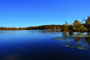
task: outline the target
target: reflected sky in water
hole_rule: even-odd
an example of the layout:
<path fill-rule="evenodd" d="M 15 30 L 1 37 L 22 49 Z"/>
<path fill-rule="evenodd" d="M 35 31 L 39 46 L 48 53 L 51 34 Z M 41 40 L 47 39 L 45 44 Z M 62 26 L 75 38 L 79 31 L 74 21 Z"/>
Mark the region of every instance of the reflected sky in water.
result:
<path fill-rule="evenodd" d="M 90 47 L 90 41 L 89 43 L 90 39 L 88 38 L 81 38 L 65 37 L 63 36 L 62 32 L 49 31 L 39 30 L 20 30 L 10 31 L 6 30 L 8 31 L 0 31 L 0 60 L 63 60 L 67 59 L 68 60 L 90 60 L 90 50 L 89 45 Z"/>

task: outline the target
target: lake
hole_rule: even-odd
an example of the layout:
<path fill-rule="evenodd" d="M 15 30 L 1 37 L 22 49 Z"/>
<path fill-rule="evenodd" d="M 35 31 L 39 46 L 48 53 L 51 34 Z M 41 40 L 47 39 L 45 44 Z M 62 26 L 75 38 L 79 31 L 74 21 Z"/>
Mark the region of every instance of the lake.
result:
<path fill-rule="evenodd" d="M 63 32 L 46 31 L 44 30 L 10 30 L 10 31 L 8 30 L 6 31 L 0 31 L 0 60 L 90 60 L 90 38 L 81 38 L 67 37 L 63 36 Z"/>

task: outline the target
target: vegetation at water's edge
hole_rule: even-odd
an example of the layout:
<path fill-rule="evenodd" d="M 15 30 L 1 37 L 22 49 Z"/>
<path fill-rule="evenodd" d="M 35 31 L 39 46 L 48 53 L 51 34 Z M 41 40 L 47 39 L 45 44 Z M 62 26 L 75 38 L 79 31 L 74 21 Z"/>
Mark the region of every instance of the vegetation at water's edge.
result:
<path fill-rule="evenodd" d="M 21 28 L 11 27 L 13 28 L 7 27 L 0 27 L 0 30 L 43 30 L 41 29 L 46 30 L 58 30 L 66 32 L 68 31 L 71 32 L 72 35 L 72 32 L 90 32 L 90 17 L 88 17 L 85 21 L 85 23 L 82 23 L 77 20 L 75 20 L 72 24 L 68 24 L 67 21 L 65 24 L 61 25 L 45 25 L 37 26 L 27 27 Z"/>

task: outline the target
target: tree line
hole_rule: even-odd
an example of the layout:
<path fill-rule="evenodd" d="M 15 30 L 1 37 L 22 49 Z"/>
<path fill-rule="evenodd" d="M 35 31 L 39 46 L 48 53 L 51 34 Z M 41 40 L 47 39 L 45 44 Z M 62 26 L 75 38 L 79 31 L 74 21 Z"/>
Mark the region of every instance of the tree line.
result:
<path fill-rule="evenodd" d="M 85 23 L 79 22 L 79 20 L 75 20 L 72 24 L 68 24 L 67 21 L 65 24 L 61 25 L 45 25 L 37 26 L 25 27 L 21 28 L 23 27 L 18 28 L 16 27 L 9 28 L 11 27 L 0 27 L 0 30 L 59 30 L 64 32 L 68 32 L 66 31 L 71 32 L 90 32 L 90 15 L 86 20 L 85 18 Z"/>
<path fill-rule="evenodd" d="M 85 23 L 80 22 L 77 20 L 74 21 L 71 25 L 65 24 L 63 24 L 63 26 L 62 30 L 64 31 L 68 31 L 79 32 L 90 32 L 90 17 L 89 17 L 83 21 L 85 21 Z"/>

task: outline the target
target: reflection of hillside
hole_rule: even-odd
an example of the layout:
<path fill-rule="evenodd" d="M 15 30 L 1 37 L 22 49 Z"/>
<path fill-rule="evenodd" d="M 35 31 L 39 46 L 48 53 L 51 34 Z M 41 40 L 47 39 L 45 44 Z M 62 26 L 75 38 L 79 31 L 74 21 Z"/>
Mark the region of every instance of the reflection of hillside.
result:
<path fill-rule="evenodd" d="M 61 30 L 59 29 L 57 30 L 44 30 L 47 32 L 61 32 Z"/>
<path fill-rule="evenodd" d="M 59 30 L 40 30 L 40 32 L 45 33 L 53 33 L 51 34 L 56 33 L 60 32 L 60 30 Z"/>

